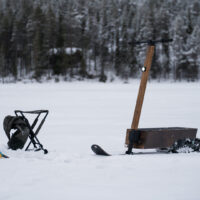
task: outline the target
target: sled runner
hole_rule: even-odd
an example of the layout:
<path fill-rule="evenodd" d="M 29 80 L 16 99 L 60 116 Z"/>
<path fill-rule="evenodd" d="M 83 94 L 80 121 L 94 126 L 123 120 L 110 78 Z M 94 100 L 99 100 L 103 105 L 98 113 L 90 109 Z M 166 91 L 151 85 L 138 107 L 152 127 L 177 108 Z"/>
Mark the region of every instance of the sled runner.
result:
<path fill-rule="evenodd" d="M 29 138 L 30 141 L 25 149 L 25 151 L 30 150 L 30 145 L 32 144 L 34 148 L 32 148 L 36 151 L 43 150 L 45 155 L 49 152 L 45 149 L 44 149 L 37 136 L 44 123 L 46 118 L 48 114 L 48 110 L 44 110 L 26 111 L 16 110 L 15 113 L 16 116 L 6 116 L 3 123 L 5 132 L 8 138 L 8 147 L 13 150 L 22 149 Z M 31 125 L 28 119 L 26 115 L 30 115 L 28 114 L 35 115 L 36 115 L 35 119 L 33 121 Z M 39 124 L 38 125 L 39 120 L 39 118 L 42 114 L 42 119 L 41 119 Z M 14 129 L 15 131 L 11 136 L 11 130 Z M 37 123 L 38 124 L 37 128 L 36 127 Z M 37 129 L 34 131 L 34 128 Z"/>
<path fill-rule="evenodd" d="M 105 151 L 98 145 L 95 144 L 91 146 L 92 151 L 96 154 L 99 155 L 108 156 L 112 156 Z"/>
<path fill-rule="evenodd" d="M 195 128 L 176 127 L 158 128 L 138 128 L 144 97 L 149 74 L 151 66 L 154 53 L 155 45 L 158 43 L 165 43 L 172 42 L 172 39 L 166 40 L 164 39 L 160 40 L 151 41 L 153 40 L 143 41 L 135 41 L 130 44 L 135 45 L 144 43 L 148 44 L 147 54 L 144 65 L 142 68 L 142 75 L 139 90 L 132 122 L 131 128 L 126 131 L 125 143 L 128 148 L 125 154 L 132 154 L 132 148 L 143 149 L 150 149 L 154 148 L 162 150 L 167 150 L 168 152 L 172 152 L 176 153 L 179 149 L 187 147 L 191 149 L 191 151 L 199 151 L 200 140 L 196 138 L 197 129 Z M 93 145 L 92 150 L 98 155 L 103 155 L 105 154 L 103 149 L 97 145 L 95 150 Z"/>

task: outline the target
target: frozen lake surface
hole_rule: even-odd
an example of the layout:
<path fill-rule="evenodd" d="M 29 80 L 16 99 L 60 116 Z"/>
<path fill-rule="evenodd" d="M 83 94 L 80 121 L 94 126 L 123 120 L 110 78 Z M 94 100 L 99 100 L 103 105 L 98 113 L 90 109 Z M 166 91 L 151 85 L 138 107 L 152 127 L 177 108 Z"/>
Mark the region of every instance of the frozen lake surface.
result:
<path fill-rule="evenodd" d="M 90 83 L 82 82 L 50 84 L 10 84 L 0 85 L 0 106 L 1 112 L 0 119 L 1 123 L 6 115 L 14 115 L 13 111 L 17 109 L 28 110 L 48 109 L 50 113 L 44 125 L 39 134 L 39 138 L 44 147 L 49 150 L 49 154 L 45 155 L 41 152 L 26 152 L 22 150 L 14 151 L 7 149 L 7 138 L 1 125 L 0 150 L 11 158 L 1 160 L 1 167 L 0 200 L 31 200 L 36 199 L 57 200 L 108 200 L 136 199 L 145 200 L 196 200 L 200 199 L 199 181 L 200 177 L 200 153 L 161 154 L 151 150 L 134 150 L 135 153 L 144 152 L 141 154 L 106 157 L 95 156 L 89 147 L 93 144 L 99 144 L 108 152 L 114 154 L 120 154 L 125 152 L 124 144 L 126 128 L 130 128 L 139 85 L 138 80 L 129 84 L 117 83 Z M 200 83 L 149 83 L 146 94 L 139 127 L 190 127 L 200 129 Z"/>

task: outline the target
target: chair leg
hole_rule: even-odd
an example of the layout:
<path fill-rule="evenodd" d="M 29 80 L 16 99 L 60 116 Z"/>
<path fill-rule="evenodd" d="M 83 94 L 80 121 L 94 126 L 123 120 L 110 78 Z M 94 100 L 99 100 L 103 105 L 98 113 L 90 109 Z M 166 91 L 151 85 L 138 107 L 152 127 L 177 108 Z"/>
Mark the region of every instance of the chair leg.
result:
<path fill-rule="evenodd" d="M 26 152 L 28 150 L 31 144 L 31 142 L 34 146 L 35 149 L 36 147 L 35 151 L 38 151 L 43 150 L 45 155 L 46 154 L 48 153 L 48 150 L 43 148 L 43 146 L 40 142 L 38 138 L 37 138 L 35 134 L 34 137 L 29 139 L 32 141 L 30 141 L 25 150 Z M 38 148 L 37 146 L 38 144 Z"/>

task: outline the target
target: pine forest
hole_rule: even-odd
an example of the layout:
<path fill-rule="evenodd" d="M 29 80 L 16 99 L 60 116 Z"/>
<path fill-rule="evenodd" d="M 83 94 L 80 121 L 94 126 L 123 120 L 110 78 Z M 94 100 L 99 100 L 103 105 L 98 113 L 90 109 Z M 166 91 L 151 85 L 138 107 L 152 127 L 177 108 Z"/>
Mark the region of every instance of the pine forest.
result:
<path fill-rule="evenodd" d="M 163 39 L 173 38 L 173 43 L 160 44 L 156 45 L 156 49 L 150 76 L 150 80 L 196 81 L 200 79 L 200 0 L 89 0 L 0 0 L 0 82 L 13 82 L 25 80 L 47 81 L 52 80 L 58 81 L 63 80 L 65 81 L 95 79 L 102 82 L 108 82 L 113 81 L 117 78 L 125 81 L 140 77 L 142 67 L 144 63 L 147 45 L 131 45 L 132 41 Z"/>

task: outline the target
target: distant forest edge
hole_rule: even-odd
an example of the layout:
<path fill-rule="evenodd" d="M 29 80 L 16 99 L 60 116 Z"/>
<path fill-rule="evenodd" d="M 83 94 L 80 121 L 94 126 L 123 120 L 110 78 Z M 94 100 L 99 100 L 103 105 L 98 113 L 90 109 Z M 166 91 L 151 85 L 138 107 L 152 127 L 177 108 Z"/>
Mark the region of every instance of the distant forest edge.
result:
<path fill-rule="evenodd" d="M 157 45 L 154 59 L 151 71 L 151 79 L 164 80 L 180 80 L 195 81 L 200 79 L 200 0 L 91 0 L 0 0 L 0 82 L 14 81 L 18 81 L 26 79 L 33 79 L 38 81 L 55 79 L 57 82 L 61 76 L 65 80 L 71 80 L 96 79 L 103 82 L 114 80 L 117 77 L 126 80 L 140 77 L 141 72 L 140 69 L 144 62 L 146 51 L 146 45 L 132 46 L 128 42 L 135 40 L 173 38 L 173 43 L 169 44 Z"/>

